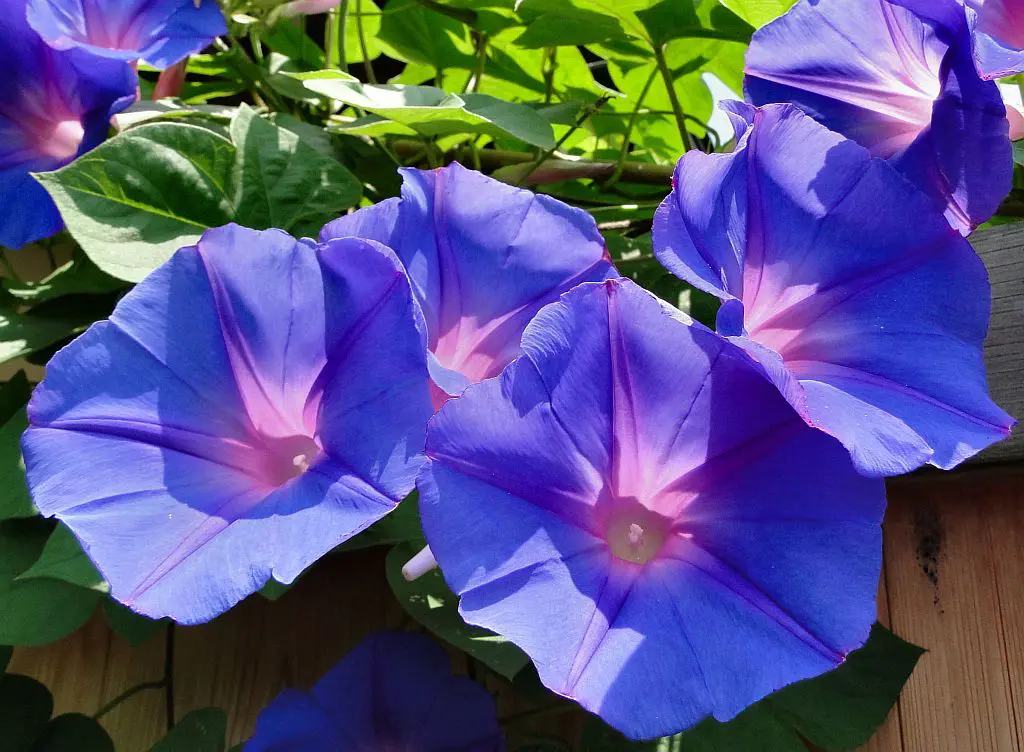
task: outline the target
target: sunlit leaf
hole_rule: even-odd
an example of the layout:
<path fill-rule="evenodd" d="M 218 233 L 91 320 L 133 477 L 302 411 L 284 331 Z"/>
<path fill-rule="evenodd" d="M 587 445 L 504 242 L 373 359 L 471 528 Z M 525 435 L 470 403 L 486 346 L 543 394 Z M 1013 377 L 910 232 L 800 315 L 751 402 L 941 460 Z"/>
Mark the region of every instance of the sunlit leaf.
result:
<path fill-rule="evenodd" d="M 63 581 L 80 587 L 93 589 L 103 593 L 108 592 L 109 587 L 83 550 L 78 540 L 66 525 L 58 524 L 46 543 L 38 560 L 15 579 L 20 582 L 42 578 Z"/>
<path fill-rule="evenodd" d="M 30 517 L 36 513 L 26 484 L 20 443 L 21 435 L 28 425 L 25 408 L 32 391 L 24 372 L 20 371 L 0 387 L 0 520 L 6 519 Z"/>
<path fill-rule="evenodd" d="M 782 15 L 794 5 L 797 0 L 720 0 L 721 4 L 755 28 L 759 28 Z"/>

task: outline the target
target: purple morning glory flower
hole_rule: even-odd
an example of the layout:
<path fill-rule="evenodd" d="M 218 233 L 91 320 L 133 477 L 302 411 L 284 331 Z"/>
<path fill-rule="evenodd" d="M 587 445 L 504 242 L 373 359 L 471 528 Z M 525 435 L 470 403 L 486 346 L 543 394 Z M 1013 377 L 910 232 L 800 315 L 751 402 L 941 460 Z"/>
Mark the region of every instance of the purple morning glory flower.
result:
<path fill-rule="evenodd" d="M 99 59 L 81 51 L 58 52 L 47 46 L 27 24 L 24 17 L 25 0 L 9 0 L 0 16 L 0 69 L 5 73 L 0 88 L 0 203 L 4 208 L 0 221 L 0 245 L 15 248 L 54 234 L 63 226 L 58 210 L 44 189 L 29 174 L 57 169 L 102 142 L 108 133 L 112 116 L 129 106 L 134 99 L 137 83 L 135 74 L 126 64 Z"/>
<path fill-rule="evenodd" d="M 403 169 L 402 199 L 390 199 L 330 222 L 321 232 L 321 240 L 347 236 L 374 238 L 394 249 L 405 265 L 426 320 L 436 405 L 461 392 L 467 385 L 498 374 L 519 352 L 521 331 L 541 307 L 578 283 L 618 276 L 606 252 L 604 241 L 591 215 L 546 196 L 512 187 L 454 163 L 444 168 L 430 171 Z"/>
<path fill-rule="evenodd" d="M 654 254 L 672 273 L 725 301 L 718 315 L 718 332 L 733 336 L 765 365 L 784 394 L 809 423 L 835 436 L 847 447 L 860 471 L 873 475 L 897 475 L 927 463 L 948 469 L 1007 435 L 1013 422 L 988 396 L 982 352 L 989 317 L 990 293 L 985 267 L 965 239 L 950 228 L 926 198 L 883 160 L 872 158 L 864 148 L 830 131 L 788 104 L 757 108 L 730 102 L 738 143 L 729 155 L 686 154 L 677 165 L 673 191 L 657 211 L 654 224 Z"/>
<path fill-rule="evenodd" d="M 979 78 L 973 59 L 971 31 L 960 0 L 905 0 L 905 4 L 929 8 L 926 15 L 884 0 L 801 0 L 786 14 L 756 32 L 746 57 L 746 95 L 752 103 L 793 102 L 833 130 L 855 140 L 876 155 L 889 160 L 906 176 L 928 194 L 953 226 L 965 234 L 992 216 L 1011 188 L 1013 162 L 1005 109 L 996 83 Z"/>
<path fill-rule="evenodd" d="M 53 358 L 29 405 L 30 426 L 23 439 L 28 482 L 39 510 L 68 524 L 105 577 L 116 599 L 145 615 L 196 624 L 214 617 L 273 578 L 287 584 L 320 556 L 390 512 L 411 489 L 422 455 L 426 419 L 432 414 L 421 332 L 406 276 L 391 251 L 373 242 L 354 239 L 334 241 L 322 249 L 276 230 L 260 232 L 230 225 L 206 232 L 196 246 L 183 249 L 123 298 L 109 320 L 96 324 Z"/>
<path fill-rule="evenodd" d="M 875 595 L 880 568 L 884 484 L 857 473 L 839 442 L 807 426 L 744 350 L 695 323 L 626 279 L 581 285 L 541 311 L 522 335 L 523 354 L 498 377 L 473 386 L 440 410 L 428 426 L 427 461 L 418 481 L 425 534 L 449 585 L 461 596 L 461 616 L 512 640 L 530 655 L 545 686 L 578 702 L 633 739 L 677 733 L 709 715 L 724 721 L 783 685 L 830 670 L 865 641 L 875 617 Z"/>
<path fill-rule="evenodd" d="M 449 656 L 426 635 L 404 632 L 381 632 L 369 636 L 321 679 L 309 694 L 289 688 L 277 696 L 258 716 L 254 736 L 244 745 L 244 752 L 371 752 L 415 750 L 422 752 L 500 752 L 505 748 L 495 715 L 495 701 L 482 686 L 464 676 L 453 676 Z"/>
<path fill-rule="evenodd" d="M 994 79 L 1013 75 L 1024 72 L 1024 3 L 1020 0 L 965 0 L 968 18 L 974 33 L 974 56 L 980 74 L 986 79 Z"/>
<path fill-rule="evenodd" d="M 227 27 L 216 0 L 99 0 L 28 0 L 28 21 L 44 40 L 57 49 L 80 48 L 101 56 L 127 61 L 143 60 L 147 64 L 161 70 L 208 46 L 216 37 L 227 33 Z"/>

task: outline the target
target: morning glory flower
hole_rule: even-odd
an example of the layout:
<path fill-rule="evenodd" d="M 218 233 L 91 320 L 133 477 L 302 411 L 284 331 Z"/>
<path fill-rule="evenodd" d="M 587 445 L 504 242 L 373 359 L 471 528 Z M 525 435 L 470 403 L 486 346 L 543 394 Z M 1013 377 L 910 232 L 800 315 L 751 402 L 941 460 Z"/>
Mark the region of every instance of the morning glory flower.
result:
<path fill-rule="evenodd" d="M 436 405 L 440 405 L 448 396 L 459 394 L 467 385 L 498 374 L 519 352 L 521 331 L 541 307 L 578 283 L 618 276 L 606 252 L 604 241 L 591 215 L 549 197 L 512 187 L 455 163 L 433 171 L 403 169 L 402 199 L 389 199 L 329 223 L 321 232 L 321 240 L 347 236 L 369 237 L 393 248 L 405 265 L 426 321 Z"/>
<path fill-rule="evenodd" d="M 948 469 L 1009 434 L 1013 421 L 988 397 L 982 351 L 989 319 L 990 291 L 985 267 L 967 242 L 947 225 L 927 199 L 883 160 L 872 158 L 864 148 L 823 127 L 789 104 L 757 108 L 730 102 L 737 133 L 737 147 L 731 155 L 686 154 L 677 165 L 673 191 L 657 211 L 654 224 L 654 254 L 674 274 L 725 301 L 718 315 L 718 330 L 751 351 L 771 373 L 779 387 L 807 422 L 835 436 L 848 448 L 862 473 L 895 476 L 927 463 Z"/>
<path fill-rule="evenodd" d="M 1019 0 L 965 0 L 968 18 L 974 33 L 974 54 L 979 72 L 984 79 L 994 79 L 1013 75 L 1024 72 L 1024 3 Z"/>
<path fill-rule="evenodd" d="M 960 0 L 902 0 L 909 9 L 887 0 L 801 0 L 786 14 L 756 32 L 747 54 L 745 87 L 748 99 L 756 105 L 792 101 L 828 127 L 867 147 L 873 155 L 886 159 L 930 196 L 954 227 L 966 234 L 993 215 L 1011 188 L 1013 162 L 1006 113 L 996 83 L 980 79 L 973 60 L 971 31 Z"/>
<path fill-rule="evenodd" d="M 390 512 L 411 490 L 422 453 L 426 421 L 432 413 L 421 331 L 406 277 L 393 253 L 376 243 L 355 239 L 333 241 L 324 249 L 276 230 L 259 232 L 230 225 L 206 232 L 196 246 L 182 249 L 123 298 L 108 321 L 98 323 L 49 361 L 46 377 L 32 396 L 23 447 L 29 486 L 40 512 L 66 522 L 109 583 L 114 597 L 140 613 L 190 624 L 211 619 L 273 578 L 288 584 L 319 557 Z"/>
<path fill-rule="evenodd" d="M 205 48 L 217 37 L 227 33 L 227 26 L 216 0 L 95 0 L 28 0 L 28 21 L 44 40 L 57 49 L 80 48 L 104 57 L 127 61 L 141 60 L 152 67 L 163 69 Z"/>
<path fill-rule="evenodd" d="M 498 377 L 473 386 L 439 410 L 428 427 L 427 461 L 418 481 L 424 532 L 450 587 L 461 596 L 462 618 L 503 635 L 528 653 L 547 688 L 576 700 L 633 739 L 656 737 L 686 729 L 709 715 L 724 721 L 781 686 L 831 670 L 866 640 L 875 617 L 875 596 L 880 568 L 883 483 L 857 473 L 839 442 L 807 426 L 744 350 L 702 327 L 626 279 L 581 285 L 541 311 L 522 335 L 523 354 Z"/>
<path fill-rule="evenodd" d="M 417 750 L 421 752 L 500 752 L 505 748 L 496 718 L 494 698 L 479 684 L 464 676 L 453 676 L 448 655 L 426 635 L 406 632 L 382 632 L 371 635 L 330 670 L 309 693 L 291 689 L 283 691 L 258 715 L 254 736 L 244 745 L 244 752 L 279 752 L 318 751 L 351 752 L 390 750 Z"/>
<path fill-rule="evenodd" d="M 129 106 L 134 100 L 137 82 L 134 72 L 125 64 L 96 58 L 83 52 L 57 52 L 45 44 L 25 23 L 25 0 L 9 0 L 0 16 L 0 67 L 3 71 L 3 80 L 0 84 L 0 205 L 4 206 L 0 220 L 0 245 L 15 248 L 52 235 L 64 227 L 58 210 L 44 189 L 29 174 L 57 169 L 102 142 L 109 131 L 111 117 Z"/>

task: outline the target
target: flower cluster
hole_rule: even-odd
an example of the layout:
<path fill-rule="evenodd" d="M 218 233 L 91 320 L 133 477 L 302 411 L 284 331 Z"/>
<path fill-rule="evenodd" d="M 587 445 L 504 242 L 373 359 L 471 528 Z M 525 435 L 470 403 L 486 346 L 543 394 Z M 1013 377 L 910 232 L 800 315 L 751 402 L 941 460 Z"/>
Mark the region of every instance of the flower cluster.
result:
<path fill-rule="evenodd" d="M 8 0 L 0 17 L 0 65 L 14 84 L 0 87 L 0 201 L 8 214 L 0 224 L 0 245 L 16 248 L 54 234 L 63 227 L 59 212 L 45 190 L 30 175 L 57 169 L 98 145 L 106 138 L 112 117 L 136 101 L 138 84 L 134 64 L 141 59 L 162 69 L 207 46 L 215 37 L 226 32 L 225 22 L 215 0 L 134 0 L 101 4 L 90 0 Z"/>
<path fill-rule="evenodd" d="M 136 286 L 113 312 L 56 355 L 32 398 L 23 445 L 29 485 L 39 510 L 69 525 L 120 601 L 146 616 L 206 622 L 273 579 L 288 584 L 313 562 L 390 512 L 417 488 L 428 550 L 420 561 L 437 562 L 467 622 L 493 630 L 526 651 L 548 689 L 575 700 L 633 739 L 677 733 L 709 716 L 726 721 L 778 688 L 832 670 L 869 637 L 880 570 L 885 478 L 929 464 L 948 470 L 1009 434 L 1013 421 L 988 396 L 981 351 L 990 316 L 987 272 L 963 235 L 990 216 L 1009 189 L 1011 162 L 1006 112 L 991 76 L 1024 70 L 1019 28 L 999 22 L 1000 0 L 801 0 L 791 12 L 757 32 L 748 55 L 747 102 L 726 104 L 737 135 L 731 153 L 685 153 L 653 224 L 654 255 L 670 272 L 722 301 L 714 332 L 617 273 L 590 214 L 459 166 L 403 172 L 402 194 L 326 224 L 317 241 L 230 225 L 209 231 Z M 466 680 L 451 678 L 445 658 L 417 637 L 385 634 L 362 644 L 309 694 L 285 692 L 263 714 L 248 749 L 392 748 L 414 736 L 425 749 L 500 750 L 490 700 Z M 29 27 L 0 19 L 0 31 L 17 35 L 73 73 L 80 54 L 169 63 L 218 27 L 193 1 L 135 4 L 150 23 L 88 23 L 93 5 L 28 0 Z M 81 152 L 87 115 L 102 127 L 128 91 L 61 89 L 56 77 L 45 90 L 79 97 L 35 148 L 59 163 Z M 370 696 L 364 676 L 382 678 Z M 11 170 L 40 169 L 31 158 Z"/>

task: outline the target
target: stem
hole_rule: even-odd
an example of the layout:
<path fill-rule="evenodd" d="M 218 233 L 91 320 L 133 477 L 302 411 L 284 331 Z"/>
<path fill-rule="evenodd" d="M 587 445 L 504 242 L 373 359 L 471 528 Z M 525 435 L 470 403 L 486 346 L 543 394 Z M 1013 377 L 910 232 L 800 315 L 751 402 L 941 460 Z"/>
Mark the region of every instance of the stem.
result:
<path fill-rule="evenodd" d="M 557 47 L 546 47 L 543 65 L 543 73 L 545 88 L 545 104 L 550 104 L 554 93 L 554 78 L 557 67 Z"/>
<path fill-rule="evenodd" d="M 174 663 L 175 623 L 168 624 L 165 641 L 165 659 L 164 676 L 161 682 L 165 689 L 165 711 L 167 732 L 171 730 L 175 724 L 174 691 L 173 671 Z"/>
<path fill-rule="evenodd" d="M 654 53 L 657 66 L 665 84 L 680 135 L 686 151 L 692 150 L 696 148 L 695 140 L 686 127 L 686 115 L 675 91 L 673 78 L 664 55 L 664 47 L 660 45 L 653 45 Z"/>
<path fill-rule="evenodd" d="M 485 33 L 472 30 L 471 32 L 475 43 L 476 59 L 476 64 L 475 68 L 466 84 L 465 90 L 471 93 L 476 93 L 479 89 L 480 83 L 484 75 L 486 60 L 488 37 Z"/>
<path fill-rule="evenodd" d="M 558 141 L 552 148 L 540 154 L 530 166 L 517 180 L 516 186 L 521 186 L 526 179 L 546 160 L 552 156 L 589 118 L 609 100 L 609 97 L 601 97 L 592 105 L 585 108 L 570 128 Z"/>
<path fill-rule="evenodd" d="M 435 87 L 443 91 L 443 78 L 444 74 L 443 69 L 444 68 L 438 67 L 435 70 Z"/>
<path fill-rule="evenodd" d="M 377 81 L 373 68 L 372 63 L 369 58 L 364 32 L 363 15 L 361 12 L 356 18 L 357 33 L 363 60 L 364 68 L 368 82 L 376 85 Z"/>
<path fill-rule="evenodd" d="M 326 65 L 329 68 L 339 67 L 337 58 L 338 48 L 337 38 L 339 33 L 339 26 L 340 16 L 339 9 L 335 8 L 328 11 L 328 18 L 325 27 L 325 37 L 324 42 Z"/>
<path fill-rule="evenodd" d="M 607 182 L 607 185 L 612 185 L 618 180 L 622 173 L 629 150 L 631 136 L 637 121 L 638 121 L 641 108 L 657 74 L 656 69 L 651 72 L 639 95 L 636 106 L 632 113 L 628 122 L 623 140 L 622 148 L 616 166 L 615 171 Z"/>
<path fill-rule="evenodd" d="M 123 702 L 135 695 L 143 691 L 153 689 L 160 689 L 165 687 L 164 680 L 159 680 L 142 683 L 132 687 L 118 695 L 113 699 L 104 705 L 97 711 L 92 716 L 94 720 L 99 720 L 114 709 Z"/>
<path fill-rule="evenodd" d="M 338 59 L 338 67 L 343 71 L 347 71 L 347 26 L 349 11 L 349 4 L 348 0 L 341 0 L 341 2 L 336 10 L 337 13 L 335 51 Z"/>

